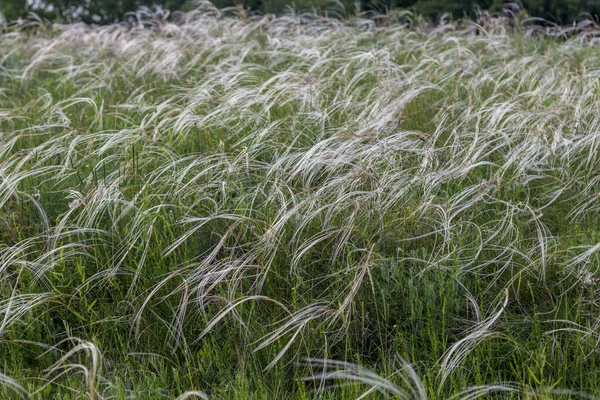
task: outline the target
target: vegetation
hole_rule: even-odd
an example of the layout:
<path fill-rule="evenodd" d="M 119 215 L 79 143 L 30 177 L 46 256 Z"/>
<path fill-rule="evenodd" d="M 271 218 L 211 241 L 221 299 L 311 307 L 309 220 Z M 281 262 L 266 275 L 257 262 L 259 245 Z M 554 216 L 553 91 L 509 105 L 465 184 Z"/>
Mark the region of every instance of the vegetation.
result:
<path fill-rule="evenodd" d="M 599 21 L 600 9 L 600 2 L 596 0 L 517 0 L 512 2 L 504 0 L 324 0 L 215 0 L 214 4 L 219 8 L 240 7 L 252 12 L 283 14 L 291 9 L 297 12 L 312 8 L 339 18 L 350 18 L 361 12 L 379 15 L 397 11 L 412 11 L 432 21 L 437 21 L 442 17 L 477 19 L 483 9 L 493 13 L 500 13 L 504 10 L 524 10 L 533 17 L 564 25 L 583 20 Z M 198 0 L 20 0 L 1 0 L 0 11 L 9 21 L 25 16 L 29 10 L 52 21 L 83 21 L 87 23 L 112 23 L 122 20 L 136 21 L 131 15 L 141 7 L 148 7 L 152 9 L 189 11 L 193 9 Z"/>
<path fill-rule="evenodd" d="M 446 24 L 433 28 L 401 13 L 384 25 L 359 17 L 344 21 L 311 13 L 281 16 L 227 15 L 205 2 L 197 9 L 171 16 L 139 12 L 140 26 L 37 25 L 33 19 L 26 29 L 9 28 L 0 38 L 0 397 L 41 399 L 214 398 L 240 399 L 377 398 L 589 398 L 600 395 L 600 277 L 599 273 L 600 95 L 596 30 L 541 30 L 513 20 L 488 18 L 475 25 Z"/>

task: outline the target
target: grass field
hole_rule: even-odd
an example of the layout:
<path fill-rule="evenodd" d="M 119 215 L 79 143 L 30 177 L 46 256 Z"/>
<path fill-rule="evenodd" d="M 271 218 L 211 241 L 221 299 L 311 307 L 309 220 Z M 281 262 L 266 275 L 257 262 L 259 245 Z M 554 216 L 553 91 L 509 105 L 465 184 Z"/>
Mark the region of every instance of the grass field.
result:
<path fill-rule="evenodd" d="M 225 399 L 465 398 L 562 399 L 600 397 L 600 51 L 592 33 L 550 38 L 522 24 L 509 30 L 506 20 L 489 18 L 483 30 L 467 24 L 428 26 L 404 14 L 382 25 L 364 17 L 342 21 L 310 14 L 279 17 L 223 14 L 206 3 L 196 11 L 164 18 L 139 14 L 144 26 L 37 25 L 0 33 L 0 397 L 8 399 L 131 399 L 198 398 Z"/>

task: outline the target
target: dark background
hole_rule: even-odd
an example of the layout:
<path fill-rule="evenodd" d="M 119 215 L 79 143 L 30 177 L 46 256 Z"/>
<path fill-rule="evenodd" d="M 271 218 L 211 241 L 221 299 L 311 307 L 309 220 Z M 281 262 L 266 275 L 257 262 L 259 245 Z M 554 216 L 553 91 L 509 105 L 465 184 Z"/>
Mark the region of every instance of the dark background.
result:
<path fill-rule="evenodd" d="M 296 10 L 300 10 L 313 7 L 321 11 L 331 10 L 332 14 L 343 17 L 356 12 L 358 4 L 361 11 L 371 11 L 382 13 L 395 9 L 412 11 L 434 21 L 447 12 L 454 18 L 475 18 L 478 10 L 487 10 L 493 13 L 501 11 L 505 5 L 503 0 L 362 0 L 358 3 L 353 0 L 336 0 L 338 4 L 332 0 L 214 0 L 213 3 L 219 8 L 228 7 L 242 4 L 247 9 L 265 13 L 280 13 L 285 11 L 288 6 Z M 157 6 L 171 10 L 189 10 L 193 5 L 190 0 L 32 0 L 32 5 L 26 0 L 0 0 L 0 10 L 8 21 L 26 16 L 28 11 L 34 11 L 39 15 L 52 21 L 70 22 L 75 21 L 104 24 L 122 20 L 127 12 L 134 11 L 143 5 L 152 8 Z M 561 24 L 570 24 L 583 18 L 592 19 L 597 22 L 600 11 L 600 0 L 524 0 L 516 3 L 531 16 L 543 18 L 549 21 Z"/>

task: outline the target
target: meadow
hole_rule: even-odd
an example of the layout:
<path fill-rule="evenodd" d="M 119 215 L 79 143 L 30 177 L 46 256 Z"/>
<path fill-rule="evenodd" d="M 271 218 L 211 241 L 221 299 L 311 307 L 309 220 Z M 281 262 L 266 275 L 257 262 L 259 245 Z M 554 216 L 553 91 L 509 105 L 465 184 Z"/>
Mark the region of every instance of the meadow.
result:
<path fill-rule="evenodd" d="M 364 399 L 590 399 L 600 395 L 600 52 L 595 25 L 574 34 L 567 29 L 540 30 L 529 22 L 482 15 L 481 23 L 449 22 L 433 26 L 410 14 L 358 16 L 345 20 L 312 12 L 278 17 L 215 9 L 210 3 L 199 3 L 197 10 L 169 15 L 138 12 L 138 26 L 48 25 L 33 18 L 20 26 L 4 26 L 0 39 L 0 399 Z"/>

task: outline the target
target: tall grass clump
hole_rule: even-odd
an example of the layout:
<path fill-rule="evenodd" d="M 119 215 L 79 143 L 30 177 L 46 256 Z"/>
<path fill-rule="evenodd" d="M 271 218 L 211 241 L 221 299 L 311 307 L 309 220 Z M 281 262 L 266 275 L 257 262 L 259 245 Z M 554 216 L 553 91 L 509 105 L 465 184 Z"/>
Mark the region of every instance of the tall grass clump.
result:
<path fill-rule="evenodd" d="M 169 15 L 139 11 L 136 26 L 48 25 L 36 19 L 8 25 L 0 40 L 0 396 L 7 399 L 326 398 L 472 399 L 477 398 L 593 398 L 600 395 L 600 113 L 600 52 L 593 23 L 567 29 L 534 27 L 530 22 L 483 14 L 477 24 L 447 22 L 432 27 L 409 15 L 339 20 L 312 12 L 278 17 L 215 9 L 210 3 L 199 3 L 194 11 Z"/>

